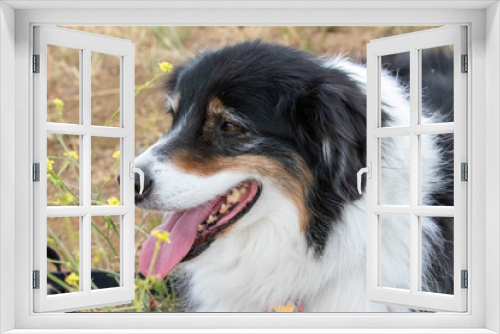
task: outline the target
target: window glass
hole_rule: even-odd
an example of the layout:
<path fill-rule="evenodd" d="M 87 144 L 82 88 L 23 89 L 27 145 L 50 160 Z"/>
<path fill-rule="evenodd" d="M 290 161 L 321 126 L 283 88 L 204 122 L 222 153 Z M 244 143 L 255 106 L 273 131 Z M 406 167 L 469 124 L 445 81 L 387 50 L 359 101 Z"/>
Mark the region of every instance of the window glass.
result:
<path fill-rule="evenodd" d="M 61 46 L 47 45 L 47 122 L 80 124 L 80 98 L 79 94 L 80 88 L 80 50 Z"/>

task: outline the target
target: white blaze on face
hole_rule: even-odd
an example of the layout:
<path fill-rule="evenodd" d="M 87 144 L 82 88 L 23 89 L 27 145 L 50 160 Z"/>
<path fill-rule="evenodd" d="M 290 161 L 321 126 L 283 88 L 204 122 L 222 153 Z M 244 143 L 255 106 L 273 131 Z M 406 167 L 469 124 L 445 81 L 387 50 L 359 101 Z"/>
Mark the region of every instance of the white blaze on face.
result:
<path fill-rule="evenodd" d="M 149 208 L 154 206 L 160 210 L 176 211 L 186 209 L 203 204 L 219 195 L 224 194 L 240 183 L 256 176 L 240 172 L 221 172 L 208 176 L 202 176 L 197 174 L 185 172 L 173 164 L 171 160 L 167 158 L 163 162 L 161 157 L 157 156 L 153 153 L 153 148 L 159 145 L 163 145 L 161 141 L 148 149 L 135 160 L 135 165 L 145 171 L 152 180 L 153 184 L 151 193 L 147 199 L 145 199 L 144 207 Z"/>

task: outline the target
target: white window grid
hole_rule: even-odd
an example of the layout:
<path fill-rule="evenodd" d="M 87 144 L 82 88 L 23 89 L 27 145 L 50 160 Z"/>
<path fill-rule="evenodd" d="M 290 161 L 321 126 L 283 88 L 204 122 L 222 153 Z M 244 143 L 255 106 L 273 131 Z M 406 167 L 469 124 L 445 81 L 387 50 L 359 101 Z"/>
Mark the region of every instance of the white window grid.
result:
<path fill-rule="evenodd" d="M 416 308 L 432 310 L 466 311 L 467 290 L 461 287 L 461 270 L 467 269 L 466 243 L 467 191 L 467 183 L 461 181 L 461 163 L 467 163 L 467 126 L 466 122 L 467 96 L 467 77 L 461 71 L 461 55 L 467 53 L 466 37 L 466 28 L 458 26 L 440 28 L 376 40 L 369 43 L 367 49 L 368 84 L 367 117 L 367 142 L 368 162 L 371 166 L 373 176 L 367 181 L 367 216 L 368 222 L 367 263 L 367 294 L 369 299 L 373 301 L 402 306 L 411 305 Z M 454 217 L 454 295 L 448 295 L 421 291 L 421 244 L 422 246 L 420 220 L 422 216 L 443 217 Z M 421 79 L 421 50 L 448 45 L 454 45 L 454 123 L 420 124 L 422 94 Z M 449 207 L 429 206 L 421 205 L 421 190 L 420 136 L 428 134 L 446 134 L 454 132 L 454 206 Z M 379 246 L 380 238 L 380 215 L 408 215 L 410 219 L 410 285 L 408 290 L 379 286 L 380 270 Z M 381 56 L 410 52 L 410 126 L 381 127 L 381 103 L 380 98 Z M 380 142 L 383 137 L 410 136 L 410 205 L 380 205 Z"/>
<path fill-rule="evenodd" d="M 130 41 L 56 27 L 35 26 L 34 53 L 40 56 L 40 72 L 34 76 L 34 122 L 35 126 L 34 149 L 34 161 L 39 163 L 40 180 L 34 184 L 34 242 L 34 270 L 40 271 L 39 288 L 34 290 L 34 312 L 61 311 L 69 311 L 114 304 L 129 303 L 134 297 L 134 221 L 135 211 L 133 178 L 129 177 L 131 165 L 125 162 L 132 162 L 135 156 L 134 143 L 134 46 Z M 79 85 L 80 107 L 79 124 L 52 123 L 46 121 L 47 109 L 47 44 L 80 50 L 80 80 Z M 47 219 L 51 217 L 79 217 L 80 238 L 79 243 L 80 254 L 79 271 L 79 291 L 47 296 Z M 49 133 L 79 136 L 80 147 L 79 158 L 79 206 L 47 206 L 47 180 L 46 176 L 47 137 Z M 91 283 L 91 224 L 92 216 L 109 216 L 119 214 L 121 227 L 120 242 L 120 286 L 115 288 L 92 290 Z M 115 55 L 120 58 L 120 127 L 95 126 L 91 124 L 91 52 Z M 91 204 L 91 137 L 120 138 L 120 205 L 108 205 L 96 206 Z"/>

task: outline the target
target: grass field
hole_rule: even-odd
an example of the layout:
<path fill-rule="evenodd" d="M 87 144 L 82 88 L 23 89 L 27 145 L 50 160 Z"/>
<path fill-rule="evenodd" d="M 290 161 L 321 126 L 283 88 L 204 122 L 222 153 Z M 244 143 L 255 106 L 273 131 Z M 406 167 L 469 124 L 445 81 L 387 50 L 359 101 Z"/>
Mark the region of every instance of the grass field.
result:
<path fill-rule="evenodd" d="M 73 29 L 132 40 L 135 45 L 136 128 L 135 132 L 137 156 L 169 130 L 171 120 L 165 113 L 164 103 L 165 93 L 161 91 L 161 82 L 168 74 L 158 63 L 167 62 L 176 66 L 204 50 L 242 41 L 259 39 L 263 41 L 287 45 L 319 55 L 330 56 L 341 53 L 361 62 L 365 56 L 366 43 L 373 39 L 430 28 L 425 27 L 108 27 L 67 27 Z M 79 58 L 77 50 L 52 46 L 48 47 L 48 79 L 47 84 L 48 122 L 79 123 Z M 79 205 L 79 172 L 78 167 L 79 137 L 75 136 L 49 134 L 47 138 L 48 196 L 48 205 Z M 119 60 L 116 56 L 92 53 L 92 125 L 115 126 L 119 125 Z M 92 205 L 119 204 L 119 186 L 116 180 L 119 171 L 120 153 L 120 140 L 97 138 L 92 139 Z M 49 270 L 56 270 L 56 264 L 72 274 L 57 282 L 70 291 L 78 291 L 79 245 L 78 219 L 72 217 L 49 219 L 47 241 L 62 257 L 60 263 L 49 262 Z M 144 280 L 136 278 L 136 299 L 130 304 L 87 310 L 83 312 L 179 312 L 178 297 L 168 292 L 166 282 L 148 278 Z M 115 277 L 114 272 L 119 269 L 119 217 L 94 217 L 93 222 L 92 245 L 92 268 L 104 271 Z M 152 229 L 161 223 L 162 213 L 152 212 L 136 209 L 136 255 Z"/>

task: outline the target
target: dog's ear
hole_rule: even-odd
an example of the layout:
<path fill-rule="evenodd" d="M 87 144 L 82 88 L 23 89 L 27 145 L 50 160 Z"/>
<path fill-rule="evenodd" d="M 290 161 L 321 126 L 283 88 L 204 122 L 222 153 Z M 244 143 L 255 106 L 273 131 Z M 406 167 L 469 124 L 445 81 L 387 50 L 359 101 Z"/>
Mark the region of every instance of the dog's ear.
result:
<path fill-rule="evenodd" d="M 316 83 L 298 99 L 294 114 L 295 127 L 298 131 L 297 136 L 297 144 L 313 169 L 317 180 L 322 183 L 321 187 L 325 187 L 334 193 L 337 201 L 348 202 L 360 197 L 357 191 L 356 178 L 358 170 L 366 165 L 366 96 L 364 91 L 345 74 L 331 70 L 327 77 Z"/>
<path fill-rule="evenodd" d="M 316 81 L 296 102 L 292 115 L 295 131 L 294 137 L 297 147 L 314 173 L 315 184 L 310 188 L 307 197 L 307 204 L 311 212 L 311 219 L 308 223 L 306 233 L 308 244 L 315 250 L 316 254 L 321 255 L 328 240 L 329 232 L 335 225 L 336 221 L 341 218 L 344 208 L 347 203 L 360 198 L 357 189 L 356 179 L 358 170 L 366 165 L 366 96 L 364 91 L 354 82 L 344 74 L 332 70 L 325 79 Z"/>

